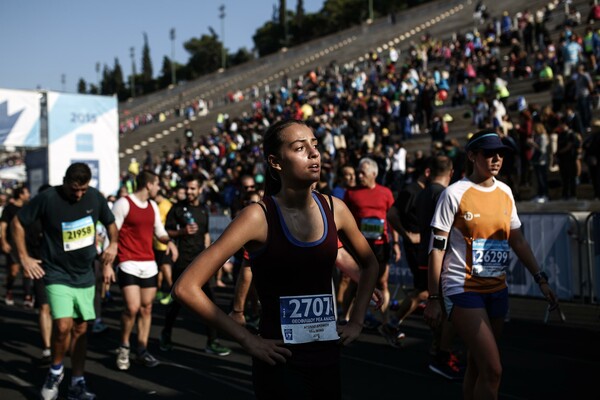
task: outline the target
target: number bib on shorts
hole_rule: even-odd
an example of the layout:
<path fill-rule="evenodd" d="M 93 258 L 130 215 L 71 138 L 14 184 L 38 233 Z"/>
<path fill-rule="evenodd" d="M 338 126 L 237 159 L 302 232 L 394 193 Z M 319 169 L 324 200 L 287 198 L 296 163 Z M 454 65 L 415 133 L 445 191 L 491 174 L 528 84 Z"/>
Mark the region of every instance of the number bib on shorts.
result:
<path fill-rule="evenodd" d="M 383 219 L 372 217 L 368 217 L 366 218 L 362 218 L 360 222 L 360 229 L 365 238 L 369 240 L 378 240 L 382 238 L 384 230 L 385 220 Z"/>
<path fill-rule="evenodd" d="M 284 296 L 280 297 L 280 310 L 281 330 L 285 344 L 296 344 L 320 341 L 324 341 L 339 340 L 336 327 L 336 318 L 334 310 L 333 296 L 329 294 L 321 295 L 293 296 Z"/>
<path fill-rule="evenodd" d="M 485 277 L 495 277 L 500 276 L 504 273 L 505 269 L 508 264 L 509 254 L 509 245 L 507 241 L 494 240 L 490 239 L 477 239 L 473 241 L 472 248 L 473 265 L 472 274 L 474 276 Z"/>
<path fill-rule="evenodd" d="M 93 220 L 91 216 L 87 216 L 75 221 L 62 223 L 62 233 L 64 252 L 73 251 L 95 244 L 95 232 Z"/>

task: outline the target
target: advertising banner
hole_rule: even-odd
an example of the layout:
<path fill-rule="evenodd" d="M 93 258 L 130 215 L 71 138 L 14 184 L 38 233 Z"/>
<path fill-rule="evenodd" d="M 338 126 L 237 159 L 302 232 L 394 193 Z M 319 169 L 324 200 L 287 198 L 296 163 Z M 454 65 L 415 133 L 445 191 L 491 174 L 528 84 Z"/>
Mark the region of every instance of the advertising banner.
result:
<path fill-rule="evenodd" d="M 90 185 L 96 188 L 106 195 L 116 193 L 119 186 L 119 160 L 118 156 L 119 148 L 117 99 L 113 97 L 88 95 L 83 95 L 48 92 L 47 96 L 48 114 L 48 168 L 49 182 L 52 186 L 61 184 L 65 172 L 69 165 L 75 162 L 86 162 L 92 170 L 92 180 Z"/>
<path fill-rule="evenodd" d="M 37 147 L 41 145 L 40 140 L 40 102 L 41 96 L 38 92 L 0 89 L 0 147 Z"/>

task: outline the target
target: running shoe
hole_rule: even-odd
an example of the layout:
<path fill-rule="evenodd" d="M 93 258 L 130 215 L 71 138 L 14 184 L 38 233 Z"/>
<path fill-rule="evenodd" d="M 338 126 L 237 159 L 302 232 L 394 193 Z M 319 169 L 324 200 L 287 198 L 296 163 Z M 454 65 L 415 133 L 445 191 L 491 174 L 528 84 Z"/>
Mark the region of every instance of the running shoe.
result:
<path fill-rule="evenodd" d="M 95 321 L 92 326 L 92 333 L 97 334 L 101 333 L 107 330 L 108 328 L 109 327 L 100 320 L 97 321 Z"/>
<path fill-rule="evenodd" d="M 116 364 L 118 369 L 121 370 L 128 370 L 130 366 L 129 353 L 130 355 L 130 349 L 126 347 L 120 346 L 117 350 L 117 355 Z"/>
<path fill-rule="evenodd" d="M 161 363 L 155 357 L 150 354 L 148 350 L 144 350 L 143 352 L 137 355 L 136 360 L 140 364 L 150 368 L 155 367 Z"/>
<path fill-rule="evenodd" d="M 461 380 L 464 375 L 464 371 L 460 367 L 458 358 L 451 353 L 444 360 L 437 357 L 429 364 L 429 369 L 447 379 L 452 380 Z"/>
<path fill-rule="evenodd" d="M 405 338 L 405 334 L 398 329 L 387 324 L 381 324 L 378 328 L 379 333 L 383 336 L 390 345 L 395 348 L 401 348 L 403 341 Z"/>
<path fill-rule="evenodd" d="M 42 352 L 42 354 L 39 360 L 39 363 L 42 365 L 50 365 L 50 364 L 52 360 L 51 354 L 51 350 L 48 348 L 49 349 L 44 349 Z"/>
<path fill-rule="evenodd" d="M 50 371 L 47 376 L 44 384 L 41 391 L 41 398 L 44 400 L 54 400 L 58 398 L 59 390 L 59 386 L 64 377 L 64 371 L 60 374 L 54 374 Z"/>
<path fill-rule="evenodd" d="M 9 306 L 13 306 L 14 304 L 14 298 L 12 292 L 7 292 L 5 298 L 5 304 Z"/>
<path fill-rule="evenodd" d="M 228 348 L 220 344 L 221 343 L 217 340 L 213 340 L 208 343 L 205 349 L 206 354 L 207 353 L 212 354 L 220 356 L 226 356 L 230 354 L 231 354 L 231 350 Z"/>
<path fill-rule="evenodd" d="M 34 300 L 32 296 L 31 295 L 27 295 L 24 300 L 23 305 L 25 308 L 32 309 L 34 306 Z"/>
<path fill-rule="evenodd" d="M 69 387 L 68 395 L 67 400 L 94 400 L 96 397 L 96 395 L 88 390 L 85 380 L 79 380 L 76 384 Z"/>
<path fill-rule="evenodd" d="M 160 303 L 163 305 L 170 305 L 168 304 L 172 303 L 173 299 L 170 293 L 165 296 L 165 297 L 160 300 Z"/>
<path fill-rule="evenodd" d="M 163 330 L 161 333 L 159 344 L 159 347 L 161 351 L 168 351 L 172 350 L 173 346 L 173 344 L 171 338 L 171 334 Z"/>

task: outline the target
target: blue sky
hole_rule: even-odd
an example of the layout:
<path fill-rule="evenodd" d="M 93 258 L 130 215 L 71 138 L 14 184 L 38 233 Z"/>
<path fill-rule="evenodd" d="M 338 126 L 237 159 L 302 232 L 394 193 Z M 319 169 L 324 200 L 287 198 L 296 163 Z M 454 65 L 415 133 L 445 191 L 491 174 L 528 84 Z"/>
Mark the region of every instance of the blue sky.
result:
<path fill-rule="evenodd" d="M 252 36 L 258 27 L 271 18 L 274 6 L 279 0 L 172 0 L 168 1 L 148 0 L 0 0 L 0 88 L 31 90 L 39 88 L 58 91 L 75 92 L 80 77 L 90 83 L 97 83 L 96 63 L 113 67 L 114 59 L 118 58 L 126 77 L 131 73 L 130 47 L 134 47 L 136 70 L 140 70 L 144 31 L 148 36 L 149 45 L 155 76 L 160 70 L 164 56 L 171 57 L 172 45 L 169 34 L 171 28 L 176 28 L 175 61 L 185 65 L 190 55 L 183 49 L 183 43 L 193 37 L 209 34 L 209 25 L 221 36 L 221 20 L 219 16 L 219 5 L 225 5 L 224 32 L 225 46 L 231 53 L 242 47 L 253 48 Z M 303 0 L 306 13 L 318 12 L 322 7 L 324 0 Z M 287 0 L 287 8 L 294 10 L 297 1 Z M 64 87 L 62 81 L 62 74 L 66 77 Z"/>

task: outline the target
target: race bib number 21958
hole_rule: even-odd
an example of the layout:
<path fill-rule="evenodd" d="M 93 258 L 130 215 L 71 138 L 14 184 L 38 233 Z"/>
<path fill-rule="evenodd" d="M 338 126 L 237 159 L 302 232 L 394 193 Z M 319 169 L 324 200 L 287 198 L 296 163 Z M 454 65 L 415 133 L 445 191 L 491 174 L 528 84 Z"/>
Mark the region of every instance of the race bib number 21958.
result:
<path fill-rule="evenodd" d="M 87 216 L 75 221 L 62 223 L 62 229 L 63 247 L 66 252 L 80 249 L 95 244 L 95 229 L 93 220 L 91 216 Z"/>

